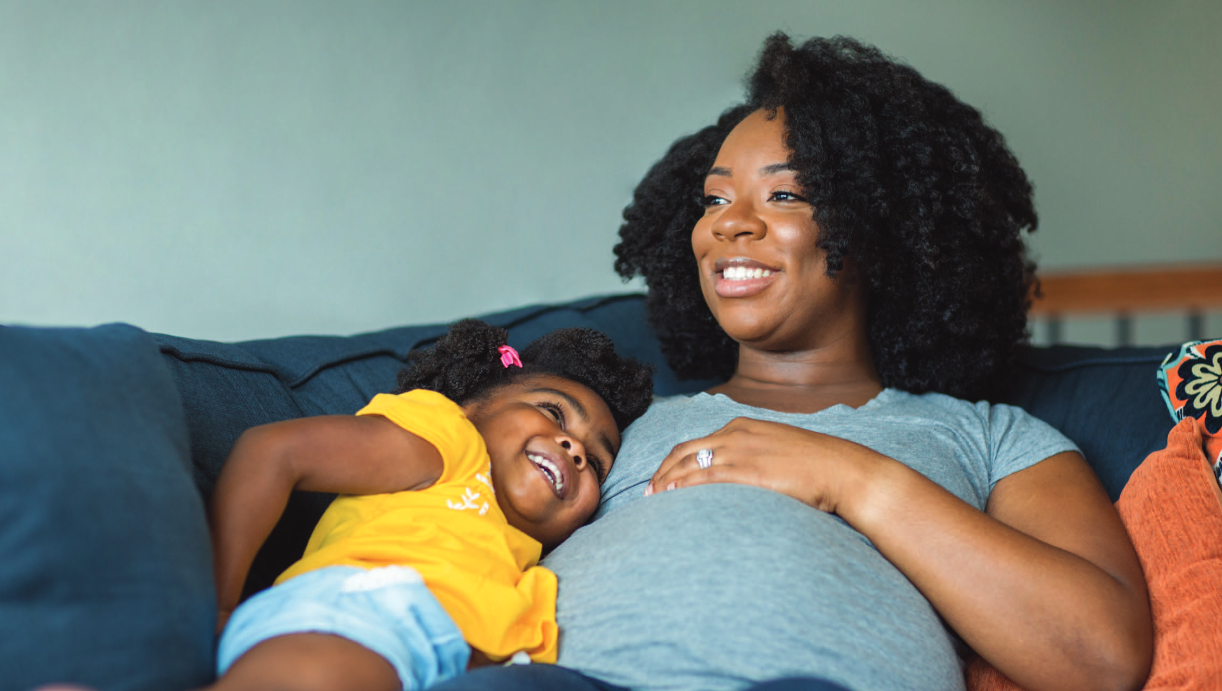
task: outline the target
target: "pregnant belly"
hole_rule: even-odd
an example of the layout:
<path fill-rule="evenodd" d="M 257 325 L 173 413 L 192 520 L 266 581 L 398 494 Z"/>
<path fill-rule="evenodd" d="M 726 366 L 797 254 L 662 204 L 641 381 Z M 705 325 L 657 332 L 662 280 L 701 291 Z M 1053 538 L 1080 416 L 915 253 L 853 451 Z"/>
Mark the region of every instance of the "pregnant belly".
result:
<path fill-rule="evenodd" d="M 543 562 L 559 576 L 560 662 L 612 683 L 643 689 L 738 689 L 752 682 L 794 675 L 819 676 L 859 689 L 962 689 L 962 674 L 950 638 L 929 603 L 867 540 L 840 520 L 773 492 L 739 485 L 709 485 L 666 493 L 627 504 L 579 531 Z"/>

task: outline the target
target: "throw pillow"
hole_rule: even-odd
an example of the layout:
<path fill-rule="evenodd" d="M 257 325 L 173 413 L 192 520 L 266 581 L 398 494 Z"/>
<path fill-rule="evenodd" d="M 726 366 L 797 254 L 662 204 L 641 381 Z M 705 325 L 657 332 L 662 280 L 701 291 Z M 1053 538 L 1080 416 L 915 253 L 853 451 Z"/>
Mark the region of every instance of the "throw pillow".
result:
<path fill-rule="evenodd" d="M 1204 436 L 1204 450 L 1212 466 L 1215 477 L 1222 479 L 1222 339 L 1211 341 L 1195 341 L 1186 343 L 1166 357 L 1157 373 L 1161 393 L 1174 421 L 1193 417 L 1201 422 Z"/>
<path fill-rule="evenodd" d="M 23 691 L 48 682 L 76 683 L 109 691 L 169 691 L 200 686 L 211 681 L 215 606 L 209 540 L 202 501 L 191 479 L 187 430 L 178 393 L 155 345 L 146 333 L 128 325 L 111 325 L 90 329 L 0 327 L 0 671 L 0 691 Z"/>

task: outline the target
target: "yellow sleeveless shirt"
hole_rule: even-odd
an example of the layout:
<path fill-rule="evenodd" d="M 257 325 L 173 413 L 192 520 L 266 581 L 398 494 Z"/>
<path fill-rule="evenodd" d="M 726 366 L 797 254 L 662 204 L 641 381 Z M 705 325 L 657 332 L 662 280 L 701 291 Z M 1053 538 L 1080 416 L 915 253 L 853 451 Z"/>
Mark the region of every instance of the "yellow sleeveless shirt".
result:
<path fill-rule="evenodd" d="M 490 482 L 490 460 L 483 439 L 458 405 L 435 391 L 414 390 L 399 395 L 379 394 L 357 415 L 381 415 L 433 444 L 440 452 L 445 466 L 437 483 L 423 490 L 359 496 L 341 495 L 329 507 L 317 525 L 300 560 L 278 577 L 276 583 L 325 566 L 346 565 L 370 569 L 392 564 L 413 567 L 458 626 L 469 644 L 496 661 L 525 650 L 535 662 L 556 662 L 558 632 L 555 617 L 557 583 L 554 573 L 536 565 L 541 553 L 541 543 L 509 525 L 497 503 Z"/>

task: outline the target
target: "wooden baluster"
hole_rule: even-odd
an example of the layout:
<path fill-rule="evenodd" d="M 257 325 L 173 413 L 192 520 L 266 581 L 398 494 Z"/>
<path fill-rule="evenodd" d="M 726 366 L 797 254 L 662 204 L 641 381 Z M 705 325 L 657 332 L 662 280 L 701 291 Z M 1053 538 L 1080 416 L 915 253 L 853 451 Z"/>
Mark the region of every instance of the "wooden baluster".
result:
<path fill-rule="evenodd" d="M 1133 325 L 1132 316 L 1126 312 L 1121 312 L 1117 314 L 1115 321 L 1116 328 L 1117 346 L 1122 347 L 1132 345 L 1133 339 Z"/>
<path fill-rule="evenodd" d="M 1187 315 L 1187 340 L 1194 341 L 1204 339 L 1204 317 L 1202 311 L 1198 309 L 1191 309 Z"/>
<path fill-rule="evenodd" d="M 1060 343 L 1062 338 L 1062 324 L 1060 315 L 1053 313 L 1048 315 L 1046 319 L 1048 339 L 1049 345 L 1056 345 Z"/>

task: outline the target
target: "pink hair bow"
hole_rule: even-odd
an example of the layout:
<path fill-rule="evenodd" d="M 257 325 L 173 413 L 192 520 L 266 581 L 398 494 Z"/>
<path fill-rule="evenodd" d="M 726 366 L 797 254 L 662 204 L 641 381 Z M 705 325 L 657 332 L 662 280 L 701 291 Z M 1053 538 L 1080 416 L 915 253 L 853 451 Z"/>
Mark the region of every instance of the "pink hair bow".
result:
<path fill-rule="evenodd" d="M 507 368 L 513 365 L 518 367 L 522 367 L 522 363 L 518 353 L 514 348 L 508 345 L 501 345 L 498 349 L 503 367 Z"/>

